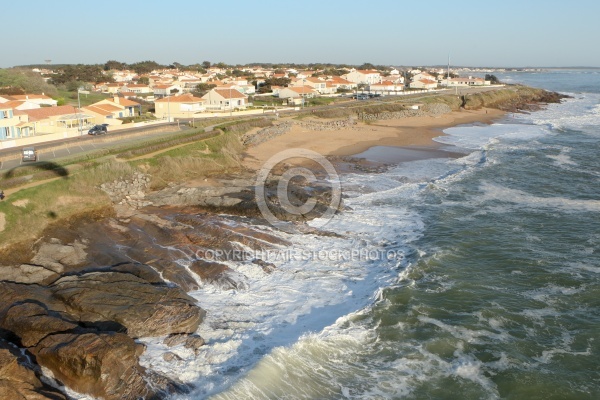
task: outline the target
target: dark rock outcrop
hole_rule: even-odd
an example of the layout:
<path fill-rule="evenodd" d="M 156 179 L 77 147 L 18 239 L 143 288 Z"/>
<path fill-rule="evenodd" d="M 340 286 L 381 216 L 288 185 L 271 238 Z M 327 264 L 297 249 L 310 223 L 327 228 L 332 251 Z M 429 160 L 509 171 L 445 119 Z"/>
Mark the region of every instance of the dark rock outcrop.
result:
<path fill-rule="evenodd" d="M 156 291 L 154 285 L 143 284 L 142 279 L 126 273 L 84 274 L 88 278 L 94 277 L 95 281 L 91 286 L 89 280 L 67 279 L 49 288 L 34 285 L 0 282 L 0 336 L 29 351 L 38 365 L 49 369 L 55 377 L 75 391 L 109 399 L 163 398 L 167 392 L 185 390 L 185 386 L 145 370 L 139 363 L 139 357 L 145 348 L 125 333 L 116 332 L 120 327 L 126 330 L 129 325 L 136 334 L 168 334 L 194 331 L 204 311 L 192 306 L 190 299 L 177 288 L 160 287 Z M 122 282 L 137 283 L 129 290 L 139 290 L 134 296 L 116 295 Z M 103 298 L 108 303 L 111 291 L 99 288 L 105 285 L 111 285 L 112 294 L 119 298 L 104 309 L 97 303 Z M 183 309 L 183 320 L 174 311 L 175 307 Z M 153 301 L 162 302 L 152 311 Z M 123 308 L 123 313 L 118 315 L 117 304 Z M 81 290 L 89 292 L 89 296 L 80 296 Z M 17 372 L 14 379 L 22 379 Z"/>
<path fill-rule="evenodd" d="M 126 335 L 118 333 L 91 333 L 75 334 L 70 333 L 50 335 L 42 340 L 33 350 L 39 364 L 51 370 L 55 377 L 76 391 L 107 399 L 133 399 L 158 397 L 152 386 L 148 384 L 148 377 L 138 361 L 143 348 Z"/>
<path fill-rule="evenodd" d="M 183 292 L 179 287 L 151 284 L 141 278 L 131 274 L 115 272 L 93 272 L 86 274 L 67 276 L 60 279 L 51 286 L 52 294 L 63 302 L 70 315 L 82 322 L 101 323 L 105 321 L 112 321 L 122 325 L 132 338 L 160 336 L 175 333 L 191 333 L 196 331 L 205 314 L 203 310 L 197 307 L 194 300 Z"/>
<path fill-rule="evenodd" d="M 66 400 L 66 396 L 58 390 L 44 383 L 40 378 L 39 371 L 34 370 L 30 362 L 11 345 L 0 338 L 0 399 L 14 399 L 43 400 Z"/>

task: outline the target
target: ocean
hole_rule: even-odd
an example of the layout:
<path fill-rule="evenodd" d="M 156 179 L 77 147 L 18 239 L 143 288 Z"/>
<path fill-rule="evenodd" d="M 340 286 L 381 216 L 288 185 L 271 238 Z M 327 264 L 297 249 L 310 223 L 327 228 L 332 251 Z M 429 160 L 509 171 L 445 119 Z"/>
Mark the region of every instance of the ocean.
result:
<path fill-rule="evenodd" d="M 377 174 L 344 174 L 341 178 L 346 211 L 335 216 L 324 228 L 341 234 L 336 237 L 277 233 L 294 244 L 264 256 L 278 268 L 267 276 L 257 265 L 230 263 L 247 288 L 229 291 L 208 286 L 191 293 L 209 313 L 199 332 L 208 341 L 198 357 L 185 357 L 174 363 L 163 362 L 161 340 L 147 340 L 142 362 L 146 366 L 196 386 L 192 392 L 178 399 L 600 399 L 600 70 L 555 70 L 537 73 L 496 74 L 505 83 L 521 83 L 572 95 L 571 99 L 528 114 L 510 114 L 491 125 L 472 125 L 449 128 L 437 140 L 445 151 L 465 155 L 406 161 Z"/>

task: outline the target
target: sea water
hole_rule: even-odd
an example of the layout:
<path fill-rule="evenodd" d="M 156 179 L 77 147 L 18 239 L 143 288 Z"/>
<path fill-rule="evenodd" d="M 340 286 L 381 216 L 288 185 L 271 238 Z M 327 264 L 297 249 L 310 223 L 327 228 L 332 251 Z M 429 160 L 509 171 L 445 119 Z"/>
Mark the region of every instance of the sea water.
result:
<path fill-rule="evenodd" d="M 557 70 L 543 73 L 504 73 L 497 76 L 508 83 L 522 83 L 570 94 L 573 98 L 534 113 L 509 115 L 489 126 L 474 125 L 449 128 L 437 141 L 450 152 L 463 152 L 465 157 L 445 157 L 403 162 L 380 174 L 347 174 L 342 177 L 346 209 L 324 227 L 341 235 L 337 237 L 280 234 L 292 243 L 292 249 L 281 247 L 276 271 L 267 275 L 257 265 L 230 262 L 246 289 L 224 290 L 207 286 L 192 294 L 209 313 L 199 332 L 208 342 L 196 358 L 182 349 L 164 349 L 159 340 L 146 342 L 148 349 L 142 361 L 146 366 L 195 386 L 185 399 L 552 399 L 600 399 L 600 71 L 591 70 Z M 166 351 L 177 352 L 182 359 L 167 364 L 160 355 Z"/>

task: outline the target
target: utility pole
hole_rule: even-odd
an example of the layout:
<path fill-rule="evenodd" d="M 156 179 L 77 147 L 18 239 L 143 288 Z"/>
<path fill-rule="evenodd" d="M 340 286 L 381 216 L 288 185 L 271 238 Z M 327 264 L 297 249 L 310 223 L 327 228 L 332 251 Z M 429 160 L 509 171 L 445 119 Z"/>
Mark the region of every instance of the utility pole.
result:
<path fill-rule="evenodd" d="M 81 87 L 78 87 L 77 91 L 78 99 L 78 113 L 77 111 L 78 119 L 78 125 L 79 135 L 82 136 L 82 129 L 81 112 L 80 95 Z"/>

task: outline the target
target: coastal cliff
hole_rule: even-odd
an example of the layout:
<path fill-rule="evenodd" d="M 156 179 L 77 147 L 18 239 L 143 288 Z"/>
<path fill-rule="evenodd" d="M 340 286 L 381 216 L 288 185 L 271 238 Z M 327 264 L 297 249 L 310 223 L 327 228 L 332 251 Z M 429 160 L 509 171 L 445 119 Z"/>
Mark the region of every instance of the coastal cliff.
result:
<path fill-rule="evenodd" d="M 252 174 L 242 174 L 240 160 L 248 147 L 283 138 L 293 125 L 316 136 L 340 129 L 356 130 L 358 135 L 357 121 L 375 121 L 416 117 L 425 118 L 438 117 L 447 113 L 492 108 L 513 112 L 532 110 L 541 104 L 561 101 L 563 95 L 516 85 L 502 89 L 460 96 L 450 94 L 419 99 L 426 105 L 418 112 L 408 111 L 406 105 L 369 105 L 308 114 L 308 119 L 280 121 L 276 124 L 264 119 L 253 125 L 259 131 L 249 134 L 247 129 L 227 136 L 228 163 L 213 163 L 209 174 L 198 171 L 188 171 L 196 183 L 166 181 L 170 177 L 175 180 L 175 157 L 161 159 L 161 163 L 138 161 L 126 170 L 128 178 L 94 182 L 93 193 L 107 200 L 92 211 L 61 217 L 50 222 L 35 239 L 13 243 L 0 249 L 0 356 L 10 368 L 0 368 L 0 396 L 10 398 L 14 392 L 29 398 L 66 399 L 61 389 L 65 386 L 78 392 L 107 399 L 159 398 L 189 390 L 187 383 L 168 378 L 143 366 L 140 357 L 146 349 L 140 340 L 150 337 L 162 337 L 167 347 L 185 347 L 194 358 L 205 341 L 195 333 L 210 309 L 205 311 L 188 293 L 204 285 L 212 285 L 222 290 L 246 290 L 245 277 L 234 273 L 228 265 L 217 260 L 207 262 L 203 256 L 216 250 L 236 252 L 239 262 L 260 268 L 264 274 L 277 273 L 277 266 L 247 257 L 243 249 L 262 250 L 289 245 L 284 239 L 257 227 L 245 217 L 260 218 L 254 198 Z M 207 146 L 193 151 L 195 155 L 208 153 L 214 162 L 219 151 Z M 300 204 L 307 199 L 301 184 L 291 188 Z M 312 190 L 321 205 L 327 203 L 327 191 Z M 240 220 L 233 224 L 218 214 L 240 215 Z M 296 228 L 316 234 L 329 234 L 308 229 L 297 219 Z M 189 166 L 208 165 L 192 162 L 195 156 L 190 156 L 181 165 Z M 164 360 L 175 362 L 180 356 L 167 352 Z M 33 207 L 33 196 L 23 207 Z M 336 119 L 318 118 L 336 114 Z"/>

